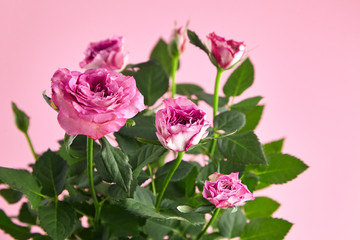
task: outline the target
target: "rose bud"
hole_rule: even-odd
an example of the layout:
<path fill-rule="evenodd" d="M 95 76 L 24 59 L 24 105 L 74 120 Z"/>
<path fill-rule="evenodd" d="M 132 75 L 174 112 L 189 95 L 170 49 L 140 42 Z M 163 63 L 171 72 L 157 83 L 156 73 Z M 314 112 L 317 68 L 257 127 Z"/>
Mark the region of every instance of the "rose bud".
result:
<path fill-rule="evenodd" d="M 175 29 L 174 32 L 172 39 L 170 43 L 169 48 L 171 55 L 175 56 L 176 55 L 178 56 L 182 54 L 185 50 L 185 48 L 187 40 L 187 25 L 184 27 L 180 27 Z"/>
<path fill-rule="evenodd" d="M 248 200 L 253 200 L 255 199 L 252 193 L 247 189 L 246 185 L 242 184 L 238 177 L 238 173 L 232 173 L 227 175 L 220 174 L 216 172 L 209 176 L 210 181 L 205 181 L 204 190 L 203 188 L 202 196 L 216 206 L 216 208 L 226 208 L 230 207 L 239 206 L 244 202 Z"/>
<path fill-rule="evenodd" d="M 102 68 L 106 68 L 110 70 L 118 70 L 120 71 L 124 69 L 128 61 L 128 52 L 124 52 L 124 37 L 112 37 L 114 38 L 103 40 L 104 41 L 94 42 L 90 43 L 84 54 L 85 54 L 85 58 L 79 64 L 81 68 L 90 69 Z"/>
<path fill-rule="evenodd" d="M 186 151 L 193 145 L 197 144 L 202 138 L 206 137 L 208 133 L 206 130 L 210 124 L 205 118 L 206 113 L 198 108 L 193 102 L 184 97 L 180 97 L 175 99 L 171 98 L 163 101 L 165 105 L 165 108 L 160 110 L 156 113 L 156 117 L 155 122 L 157 131 L 156 134 L 159 140 L 165 148 L 175 151 Z"/>
<path fill-rule="evenodd" d="M 135 78 L 123 75 L 103 68 L 88 70 L 83 73 L 62 68 L 56 71 L 52 78 L 52 97 L 51 99 L 58 109 L 58 121 L 61 127 L 70 135 L 82 134 L 96 140 L 109 133 L 117 132 L 125 123 L 127 119 L 134 117 L 138 112 L 144 110 L 144 98 L 136 87 Z"/>
<path fill-rule="evenodd" d="M 239 42 L 232 40 L 227 40 L 224 38 L 216 35 L 215 33 L 212 33 L 207 36 L 211 43 L 211 53 L 213 57 L 214 57 L 219 67 L 226 69 L 231 67 L 235 64 L 241 59 L 245 52 L 245 46 L 243 42 Z"/>

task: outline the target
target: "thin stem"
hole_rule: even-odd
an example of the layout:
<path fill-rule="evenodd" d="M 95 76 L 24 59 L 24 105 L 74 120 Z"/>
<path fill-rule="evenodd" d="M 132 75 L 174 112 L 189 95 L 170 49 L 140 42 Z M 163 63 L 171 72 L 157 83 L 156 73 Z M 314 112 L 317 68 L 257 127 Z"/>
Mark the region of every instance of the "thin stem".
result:
<path fill-rule="evenodd" d="M 177 158 L 174 162 L 172 167 L 168 173 L 165 179 L 163 187 L 161 190 L 161 191 L 156 200 L 156 202 L 155 206 L 156 210 L 160 210 L 159 209 L 161 202 L 162 198 L 169 183 L 178 166 L 179 166 L 182 160 L 183 154 L 184 156 L 184 151 L 179 151 L 178 154 Z"/>
<path fill-rule="evenodd" d="M 26 138 L 31 150 L 33 157 L 34 155 L 35 161 L 38 159 L 37 153 L 36 155 L 33 145 L 27 132 L 25 132 L 25 134 Z"/>
<path fill-rule="evenodd" d="M 152 188 L 153 193 L 156 198 L 156 188 L 153 176 L 153 172 L 150 164 L 148 164 L 148 168 L 150 176 Z"/>
<path fill-rule="evenodd" d="M 220 208 L 216 208 L 216 210 L 214 212 L 212 217 L 205 227 L 197 237 L 196 240 L 200 240 L 202 237 L 207 231 L 207 230 L 212 224 L 218 215 L 220 211 Z"/>
<path fill-rule="evenodd" d="M 171 75 L 172 81 L 171 92 L 171 96 L 173 99 L 176 93 L 176 80 L 175 82 L 177 67 L 178 69 L 178 62 L 179 58 L 178 56 L 174 56 L 172 59 L 172 64 Z"/>
<path fill-rule="evenodd" d="M 93 179 L 93 139 L 92 139 L 88 137 L 87 140 L 87 171 L 89 183 L 89 190 L 92 196 L 94 203 L 95 210 L 94 227 L 97 228 L 99 220 L 99 204 L 97 198 L 97 194 L 96 196 L 95 189 Z"/>
<path fill-rule="evenodd" d="M 214 93 L 213 100 L 213 118 L 214 120 L 216 116 L 218 111 L 219 90 L 219 88 L 221 76 L 224 71 L 225 70 L 219 67 L 217 69 L 217 73 L 215 83 Z M 214 154 L 216 146 L 217 139 L 215 138 L 212 141 L 212 142 L 209 153 L 211 159 Z M 213 136 L 216 137 L 216 133 Z M 214 126 L 214 131 L 216 130 Z"/>

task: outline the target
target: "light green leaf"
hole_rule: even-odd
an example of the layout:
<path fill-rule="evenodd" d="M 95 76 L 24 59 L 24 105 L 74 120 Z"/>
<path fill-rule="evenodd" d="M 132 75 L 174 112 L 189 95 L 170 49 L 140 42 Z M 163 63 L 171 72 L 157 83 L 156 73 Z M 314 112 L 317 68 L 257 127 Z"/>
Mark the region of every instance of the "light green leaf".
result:
<path fill-rule="evenodd" d="M 238 162 L 245 164 L 267 164 L 265 156 L 263 152 L 262 147 L 256 135 L 253 132 L 249 131 L 247 132 L 238 133 L 222 138 L 218 139 L 218 146 L 220 151 L 228 160 Z"/>
<path fill-rule="evenodd" d="M 276 153 L 278 154 L 271 154 L 267 155 L 269 165 L 264 168 L 260 168 L 258 171 L 254 172 L 260 176 L 260 181 L 265 183 L 274 184 L 281 184 L 285 183 L 294 179 L 309 167 L 299 159 L 293 156 L 286 154 L 282 154 Z"/>
<path fill-rule="evenodd" d="M 169 78 L 163 67 L 157 64 L 154 64 L 149 66 L 141 68 L 134 75 L 136 82 L 137 87 L 144 97 L 144 102 L 146 106 L 151 106 L 162 96 L 166 93 L 169 87 Z"/>
<path fill-rule="evenodd" d="M 41 188 L 37 181 L 36 180 L 28 171 L 24 170 L 20 170 L 1 167 L 0 168 L 0 179 L 5 183 L 9 185 L 10 187 L 23 193 L 26 195 L 33 208 L 37 209 L 40 204 L 42 199 L 40 196 L 42 195 L 41 192 Z"/>
<path fill-rule="evenodd" d="M 257 197 L 252 201 L 248 201 L 244 207 L 245 214 L 248 219 L 260 218 L 269 217 L 280 207 L 279 203 L 267 197 Z"/>
<path fill-rule="evenodd" d="M 215 117 L 214 122 L 214 127 L 218 130 L 224 130 L 224 131 L 229 133 L 234 132 L 242 128 L 245 124 L 245 115 L 242 113 L 235 111 L 227 111 L 222 113 L 221 113 Z"/>
<path fill-rule="evenodd" d="M 292 223 L 282 219 L 274 218 L 258 218 L 250 221 L 245 227 L 241 235 L 241 240 L 283 240 L 286 235 L 292 226 Z"/>
<path fill-rule="evenodd" d="M 275 141 L 264 144 L 263 147 L 265 154 L 277 153 L 281 153 L 283 145 L 285 139 L 283 137 L 282 139 Z"/>
<path fill-rule="evenodd" d="M 47 205 L 39 207 L 39 214 L 40 226 L 46 231 L 49 236 L 55 240 L 63 240 L 69 236 L 73 232 L 75 224 L 76 218 L 76 214 L 74 210 L 69 203 L 63 202 L 58 202 L 56 203 L 52 202 Z"/>
<path fill-rule="evenodd" d="M 39 182 L 41 184 L 42 188 L 41 192 L 47 196 L 54 197 L 58 195 L 63 191 L 65 184 L 66 177 L 68 166 L 66 162 L 59 155 L 49 150 L 43 154 L 36 162 L 33 169 L 33 173 Z"/>
<path fill-rule="evenodd" d="M 246 219 L 244 215 L 241 210 L 239 210 L 235 212 L 231 211 L 234 210 L 231 208 L 227 208 L 222 214 L 220 218 L 218 223 L 218 227 L 222 236 L 223 236 L 230 239 L 230 238 L 239 237 L 246 224 Z"/>
<path fill-rule="evenodd" d="M 0 229 L 1 229 L 6 233 L 10 235 L 15 239 L 21 240 L 25 240 L 30 238 L 30 228 L 28 227 L 24 227 L 14 224 L 9 217 L 5 214 L 3 210 L 0 209 Z"/>
<path fill-rule="evenodd" d="M 101 157 L 97 164 L 97 168 L 100 174 L 106 178 L 104 179 L 110 180 L 114 182 L 124 189 L 127 192 L 129 192 L 132 179 L 132 173 L 130 164 L 128 162 L 128 157 L 118 148 L 111 146 L 109 142 L 105 138 L 101 138 L 100 140 L 102 147 L 101 153 Z"/>
<path fill-rule="evenodd" d="M 245 126 L 240 130 L 242 131 L 255 130 L 259 123 L 261 119 L 264 108 L 263 104 L 259 106 L 257 106 L 251 110 L 246 113 L 246 122 Z"/>

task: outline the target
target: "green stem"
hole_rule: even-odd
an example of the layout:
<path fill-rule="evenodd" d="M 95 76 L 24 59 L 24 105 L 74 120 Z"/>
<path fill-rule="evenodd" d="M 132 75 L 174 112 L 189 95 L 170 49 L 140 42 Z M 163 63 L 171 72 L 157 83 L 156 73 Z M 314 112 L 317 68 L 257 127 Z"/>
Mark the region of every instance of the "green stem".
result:
<path fill-rule="evenodd" d="M 175 82 L 177 67 L 178 69 L 178 62 L 179 58 L 178 56 L 174 56 L 172 59 L 172 64 L 171 75 L 172 83 L 171 92 L 171 96 L 173 99 L 176 93 L 176 80 Z"/>
<path fill-rule="evenodd" d="M 216 210 L 214 212 L 212 217 L 205 227 L 197 237 L 196 240 L 200 240 L 202 237 L 207 231 L 207 230 L 212 224 L 218 215 L 220 211 L 220 208 L 216 208 Z"/>
<path fill-rule="evenodd" d="M 225 70 L 219 67 L 218 66 L 216 76 L 214 92 L 213 101 L 213 118 L 214 120 L 216 116 L 218 111 L 219 91 L 219 89 L 221 76 L 224 71 Z M 214 154 L 216 146 L 217 139 L 215 138 L 212 141 L 212 142 L 209 153 L 211 159 Z M 213 136 L 216 137 L 216 133 Z M 216 130 L 214 126 L 214 131 Z"/>
<path fill-rule="evenodd" d="M 152 188 L 153 193 L 156 198 L 156 188 L 153 176 L 153 172 L 150 164 L 148 164 L 148 168 L 150 176 Z"/>
<path fill-rule="evenodd" d="M 183 156 L 185 152 L 183 151 L 179 151 L 178 154 L 177 158 L 174 162 L 172 167 L 168 173 L 165 179 L 163 187 L 161 190 L 161 191 L 156 200 L 156 202 L 155 206 L 156 210 L 160 210 L 159 209 L 161 202 L 162 198 L 169 183 L 178 166 L 179 166 L 182 160 Z"/>
<path fill-rule="evenodd" d="M 25 132 L 25 134 L 26 138 L 31 150 L 33 157 L 34 155 L 35 161 L 36 161 L 38 157 L 36 153 L 35 152 L 33 145 L 27 132 Z"/>
<path fill-rule="evenodd" d="M 92 139 L 88 137 L 87 140 L 87 170 L 89 185 L 89 190 L 92 196 L 94 203 L 95 210 L 94 227 L 97 228 L 99 220 L 99 209 L 99 205 L 96 193 L 95 194 L 95 189 L 93 179 L 93 139 Z"/>

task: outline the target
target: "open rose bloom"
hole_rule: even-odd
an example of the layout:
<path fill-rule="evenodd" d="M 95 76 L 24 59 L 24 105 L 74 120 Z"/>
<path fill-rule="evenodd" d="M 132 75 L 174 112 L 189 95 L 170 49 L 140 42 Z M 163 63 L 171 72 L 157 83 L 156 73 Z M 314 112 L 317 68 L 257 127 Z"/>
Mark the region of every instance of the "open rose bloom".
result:
<path fill-rule="evenodd" d="M 160 110 L 156 113 L 156 117 L 155 122 L 157 131 L 156 134 L 159 140 L 165 148 L 175 151 L 186 151 L 193 145 L 197 144 L 202 138 L 206 137 L 208 133 L 206 130 L 209 126 L 209 122 L 205 118 L 206 113 L 201 110 L 191 101 L 183 97 L 178 97 L 180 98 L 164 100 L 165 108 Z"/>
<path fill-rule="evenodd" d="M 106 68 L 112 70 L 118 70 L 120 71 L 124 69 L 128 61 L 128 52 L 124 52 L 124 37 L 112 37 L 114 38 L 103 40 L 104 41 L 94 42 L 90 43 L 88 47 L 85 52 L 85 58 L 79 64 L 81 68 L 90 69 L 102 68 Z"/>
<path fill-rule="evenodd" d="M 56 71 L 52 78 L 52 101 L 58 109 L 58 121 L 62 128 L 70 135 L 82 134 L 94 139 L 99 139 L 108 133 L 112 133 L 117 131 L 125 124 L 127 119 L 134 117 L 137 113 L 145 108 L 143 97 L 136 87 L 135 78 L 104 69 L 100 68 L 101 69 L 88 70 L 83 73 L 66 69 L 60 69 Z"/>
<path fill-rule="evenodd" d="M 211 43 L 211 53 L 215 59 L 219 67 L 225 69 L 229 68 L 235 64 L 241 59 L 245 52 L 245 46 L 243 42 L 239 42 L 232 40 L 227 40 L 224 38 L 219 36 L 214 33 L 212 33 L 207 36 Z"/>
<path fill-rule="evenodd" d="M 202 193 L 204 198 L 206 199 L 216 206 L 216 208 L 221 208 L 236 207 L 242 205 L 243 202 L 250 200 L 254 200 L 253 194 L 247 189 L 246 185 L 242 184 L 238 177 L 238 173 L 232 173 L 227 175 L 220 174 L 216 172 L 209 176 L 210 181 L 205 181 L 204 189 Z"/>

